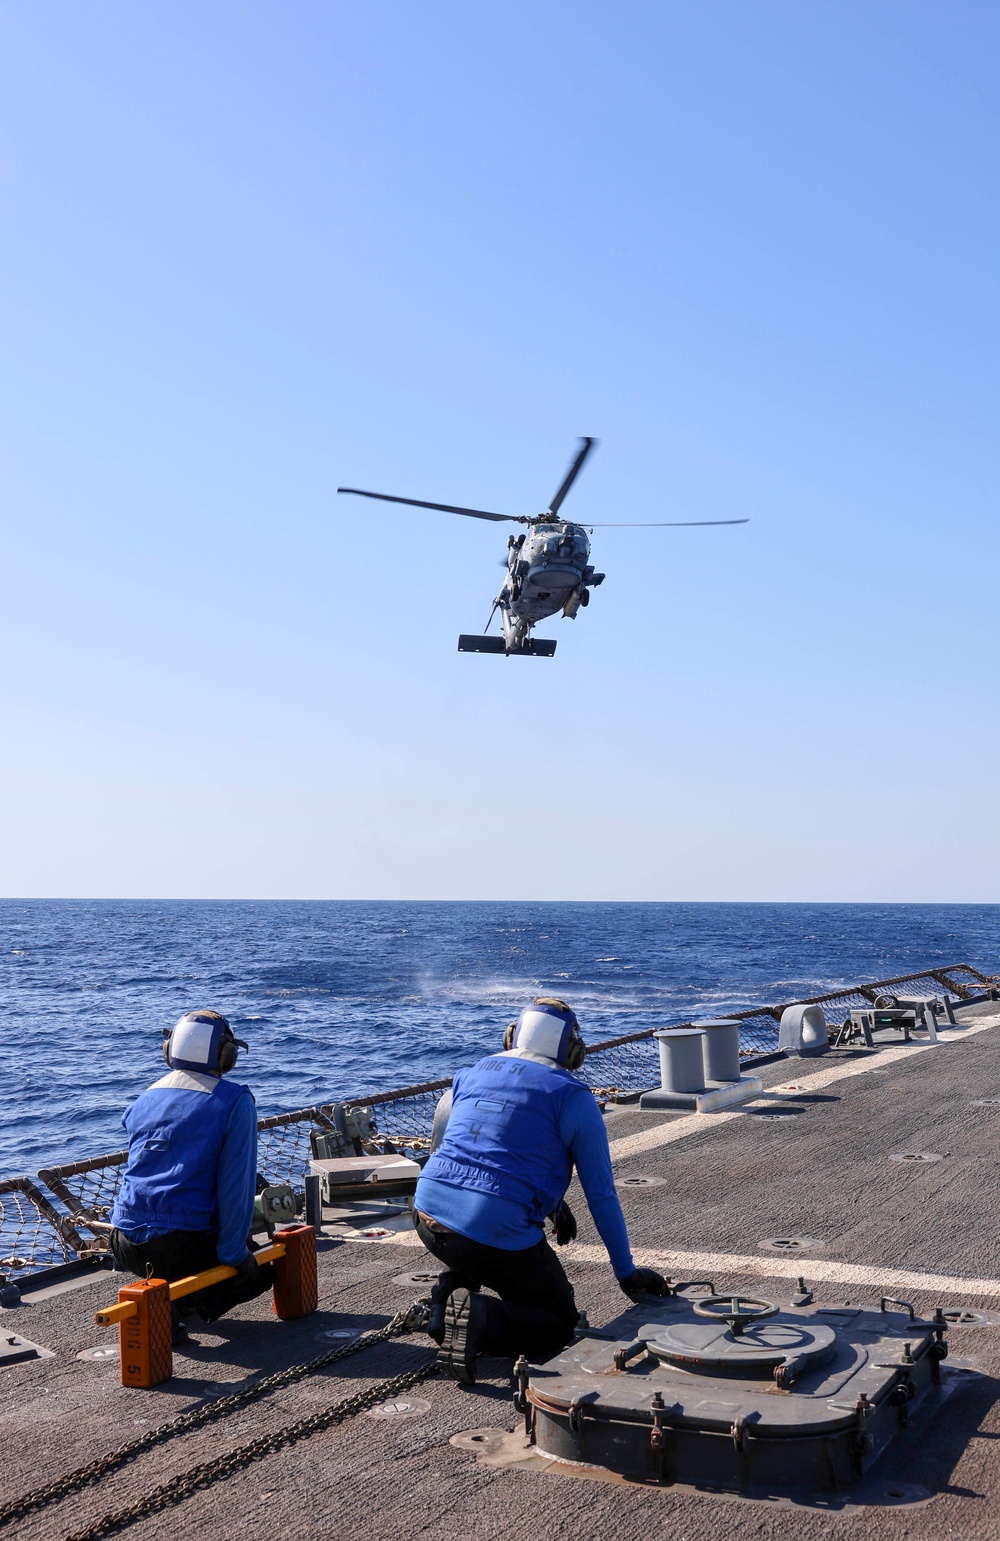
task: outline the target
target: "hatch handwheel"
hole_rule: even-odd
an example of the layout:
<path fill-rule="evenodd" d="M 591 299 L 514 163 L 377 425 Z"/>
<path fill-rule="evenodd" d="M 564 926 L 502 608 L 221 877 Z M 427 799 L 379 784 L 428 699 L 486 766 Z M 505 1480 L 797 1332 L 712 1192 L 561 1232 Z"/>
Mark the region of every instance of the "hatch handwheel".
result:
<path fill-rule="evenodd" d="M 694 1312 L 698 1315 L 727 1322 L 735 1336 L 741 1336 L 748 1324 L 776 1316 L 780 1307 L 762 1299 L 715 1295 L 706 1299 L 693 1302 Z"/>

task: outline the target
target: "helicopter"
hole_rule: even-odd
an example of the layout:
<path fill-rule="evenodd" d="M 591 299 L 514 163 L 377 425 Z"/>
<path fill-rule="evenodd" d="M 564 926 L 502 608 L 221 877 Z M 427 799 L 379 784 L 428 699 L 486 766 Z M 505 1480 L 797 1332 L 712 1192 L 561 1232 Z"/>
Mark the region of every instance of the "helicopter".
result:
<path fill-rule="evenodd" d="M 581 525 L 560 518 L 561 506 L 597 441 L 593 436 L 579 439 L 577 452 L 549 506 L 537 516 L 511 515 L 396 496 L 341 486 L 337 492 L 497 522 L 513 522 L 527 526 L 526 532 L 508 537 L 505 577 L 483 634 L 461 634 L 458 643 L 458 651 L 523 656 L 553 657 L 556 649 L 555 639 L 532 638 L 531 631 L 538 622 L 561 611 L 565 618 L 575 619 L 580 609 L 589 606 L 591 592 L 603 583 L 606 575 L 590 564 L 590 535 L 594 528 L 647 528 L 745 524 L 748 519 Z M 499 609 L 502 636 L 487 635 L 494 615 Z"/>

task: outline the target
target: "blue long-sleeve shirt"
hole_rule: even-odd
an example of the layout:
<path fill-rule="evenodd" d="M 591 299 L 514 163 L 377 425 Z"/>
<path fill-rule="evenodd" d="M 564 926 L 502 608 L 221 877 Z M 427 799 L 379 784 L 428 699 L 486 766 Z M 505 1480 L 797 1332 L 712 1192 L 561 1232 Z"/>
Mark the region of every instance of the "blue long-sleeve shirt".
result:
<path fill-rule="evenodd" d="M 252 1225 L 257 1171 L 257 1123 L 254 1099 L 246 1087 L 236 1098 L 226 1118 L 222 1141 L 215 1167 L 214 1218 L 217 1258 L 222 1265 L 238 1266 L 248 1254 L 247 1239 Z M 196 1073 L 173 1071 L 150 1088 L 151 1093 L 181 1089 L 210 1094 L 216 1083 L 214 1078 Z M 139 1245 L 165 1233 L 161 1225 L 127 1226 L 128 1237 Z"/>
<path fill-rule="evenodd" d="M 230 1112 L 217 1168 L 219 1229 L 216 1244 L 217 1258 L 222 1265 L 238 1266 L 248 1255 L 247 1239 L 252 1226 L 256 1183 L 257 1157 L 257 1130 L 256 1107 L 251 1096 L 240 1098 Z"/>
<path fill-rule="evenodd" d="M 559 1133 L 576 1168 L 592 1216 L 618 1278 L 625 1278 L 634 1270 L 625 1221 L 616 1192 L 604 1120 L 592 1092 L 580 1082 L 578 1090 L 564 1099 L 559 1121 Z M 424 1177 L 418 1181 L 414 1205 L 449 1229 L 478 1242 L 512 1252 L 536 1245 L 544 1237 L 544 1226 L 535 1219 L 526 1205 L 478 1190 Z"/>

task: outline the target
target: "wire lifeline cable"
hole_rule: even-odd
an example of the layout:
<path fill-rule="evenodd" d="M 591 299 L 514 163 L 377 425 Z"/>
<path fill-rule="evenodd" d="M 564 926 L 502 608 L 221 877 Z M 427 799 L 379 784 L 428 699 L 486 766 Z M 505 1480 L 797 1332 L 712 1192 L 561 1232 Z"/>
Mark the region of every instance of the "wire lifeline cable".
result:
<path fill-rule="evenodd" d="M 415 1329 L 423 1320 L 425 1307 L 419 1302 L 395 1315 L 384 1327 L 366 1332 L 321 1355 L 273 1374 L 243 1390 L 182 1414 L 38 1489 L 32 1490 L 0 1506 L 0 1527 L 34 1513 L 108 1475 L 135 1457 L 171 1438 L 209 1424 L 287 1385 L 291 1385 L 348 1356 Z M 393 1393 L 384 1393 L 385 1383 L 380 1383 L 378 1401 Z"/>

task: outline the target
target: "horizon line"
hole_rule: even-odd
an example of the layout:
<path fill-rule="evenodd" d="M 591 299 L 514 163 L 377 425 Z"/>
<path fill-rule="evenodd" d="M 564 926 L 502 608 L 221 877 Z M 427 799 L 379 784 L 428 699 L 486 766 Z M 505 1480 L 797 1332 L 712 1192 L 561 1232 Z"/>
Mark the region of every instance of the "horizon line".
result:
<path fill-rule="evenodd" d="M 814 899 L 630 899 L 506 898 L 322 897 L 253 897 L 161 895 L 20 895 L 0 896 L 0 903 L 189 904 L 376 904 L 579 905 L 697 905 L 714 906 L 757 905 L 798 907 L 837 906 L 915 908 L 973 907 L 978 908 L 1000 907 L 1000 900 Z"/>

